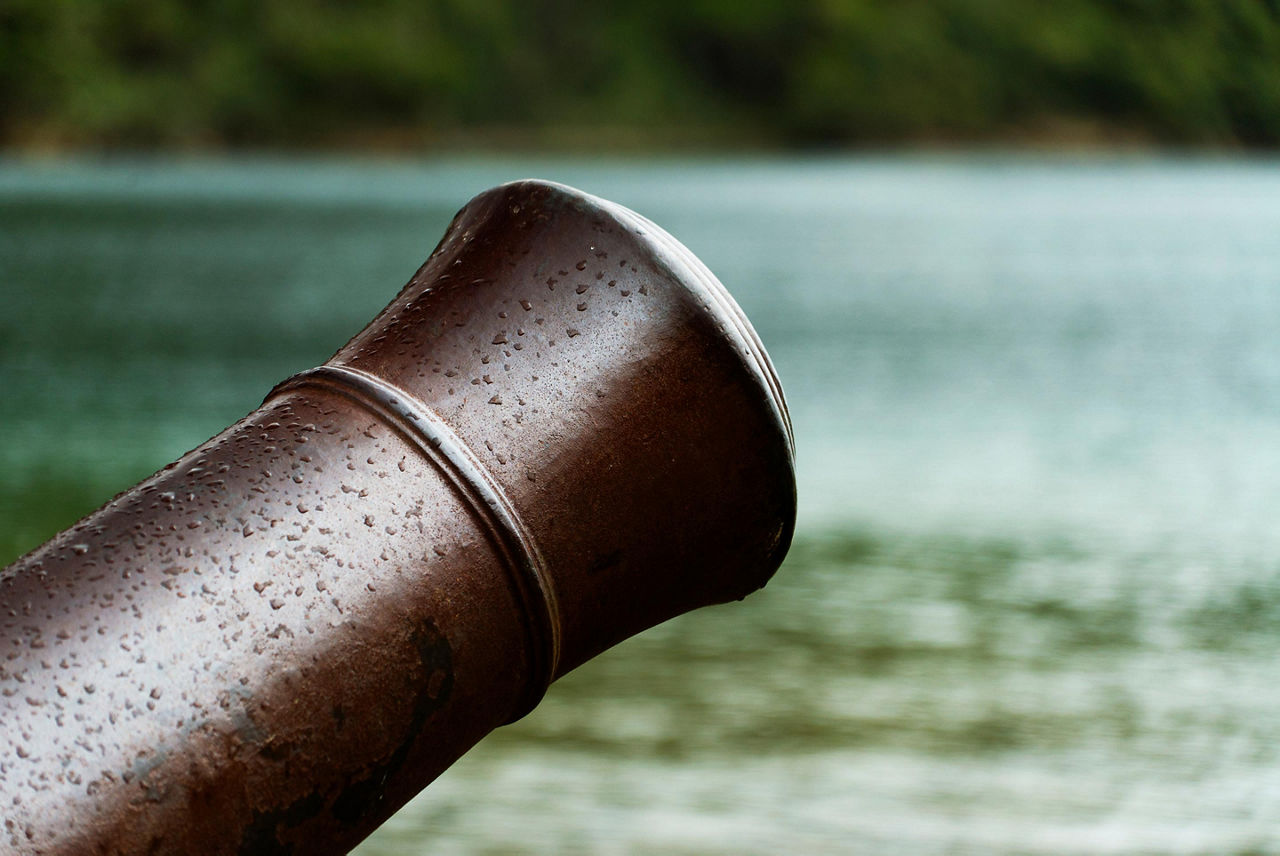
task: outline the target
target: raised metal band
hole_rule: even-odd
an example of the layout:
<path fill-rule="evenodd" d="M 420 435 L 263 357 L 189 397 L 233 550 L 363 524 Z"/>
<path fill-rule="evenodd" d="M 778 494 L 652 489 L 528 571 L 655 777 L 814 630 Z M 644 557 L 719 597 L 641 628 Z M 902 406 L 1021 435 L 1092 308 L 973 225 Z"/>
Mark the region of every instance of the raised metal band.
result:
<path fill-rule="evenodd" d="M 296 374 L 277 385 L 267 397 L 267 401 L 283 392 L 309 387 L 331 390 L 378 414 L 414 444 L 430 460 L 436 464 L 475 513 L 508 570 L 522 606 L 530 643 L 531 679 L 513 720 L 524 716 L 539 703 L 558 666 L 561 631 L 558 608 L 544 560 L 536 544 L 500 486 L 467 445 L 433 412 L 415 397 L 371 373 L 342 366 L 324 365 Z"/>

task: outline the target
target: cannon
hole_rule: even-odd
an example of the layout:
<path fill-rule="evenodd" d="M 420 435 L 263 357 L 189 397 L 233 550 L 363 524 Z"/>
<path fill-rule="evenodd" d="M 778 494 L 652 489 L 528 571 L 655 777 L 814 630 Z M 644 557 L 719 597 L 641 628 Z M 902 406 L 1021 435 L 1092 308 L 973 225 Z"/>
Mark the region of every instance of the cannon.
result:
<path fill-rule="evenodd" d="M 623 207 L 555 183 L 522 180 L 481 193 L 458 213 L 433 253 L 382 313 L 324 364 L 277 384 L 258 409 L 0 572 L 0 849 L 23 854 L 335 854 L 347 852 L 490 731 L 531 711 L 552 681 L 625 638 L 688 610 L 742 598 L 767 583 L 789 549 L 796 513 L 793 434 L 779 381 L 759 338 L 723 286 L 688 250 L 656 225 Z"/>

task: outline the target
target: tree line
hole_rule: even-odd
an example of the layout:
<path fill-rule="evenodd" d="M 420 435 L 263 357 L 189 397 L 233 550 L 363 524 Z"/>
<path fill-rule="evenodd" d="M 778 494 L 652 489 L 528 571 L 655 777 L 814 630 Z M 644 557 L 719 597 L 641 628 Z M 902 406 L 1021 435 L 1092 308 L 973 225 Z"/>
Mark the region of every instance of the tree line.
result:
<path fill-rule="evenodd" d="M 635 4 L 592 4 L 559 0 L 128 0 L 3 0 L 0 4 L 0 144 L 19 147 L 360 146 L 472 143 L 657 148 L 700 144 L 766 147 L 870 145 L 909 141 L 961 141 L 1095 133 L 1172 144 L 1270 146 L 1280 142 L 1280 0 L 750 0 L 652 0 Z"/>

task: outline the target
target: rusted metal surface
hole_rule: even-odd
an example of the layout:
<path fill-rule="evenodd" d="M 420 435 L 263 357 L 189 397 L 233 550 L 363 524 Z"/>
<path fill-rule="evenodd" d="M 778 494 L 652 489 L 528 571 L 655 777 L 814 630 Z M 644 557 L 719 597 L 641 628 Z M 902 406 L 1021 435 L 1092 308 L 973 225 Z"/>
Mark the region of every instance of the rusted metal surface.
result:
<path fill-rule="evenodd" d="M 323 366 L 282 382 L 256 411 L 0 573 L 0 847 L 31 854 L 345 853 L 489 731 L 531 710 L 552 680 L 631 634 L 698 606 L 741 598 L 766 583 L 789 547 L 795 512 L 792 434 L 778 381 L 754 332 L 714 276 L 665 232 L 628 210 L 559 185 L 522 181 L 485 192 L 460 211 L 435 252 L 385 311 Z"/>

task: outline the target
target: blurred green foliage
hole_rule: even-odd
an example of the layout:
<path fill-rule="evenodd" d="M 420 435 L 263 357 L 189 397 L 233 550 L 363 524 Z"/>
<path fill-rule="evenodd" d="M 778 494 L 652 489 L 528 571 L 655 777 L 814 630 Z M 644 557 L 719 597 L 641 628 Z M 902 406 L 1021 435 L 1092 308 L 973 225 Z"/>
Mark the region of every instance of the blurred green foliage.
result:
<path fill-rule="evenodd" d="M 489 140 L 588 146 L 605 143 L 657 146 L 704 140 L 762 145 L 810 145 L 942 139 L 979 139 L 1096 130 L 1173 143 L 1270 145 L 1280 142 L 1280 8 L 1278 0 L 920 0 L 660 0 L 619 6 L 551 0 L 369 0 L 4 0 L 0 7 L 0 141 L 12 145 L 367 145 Z"/>

